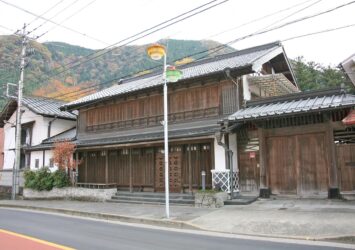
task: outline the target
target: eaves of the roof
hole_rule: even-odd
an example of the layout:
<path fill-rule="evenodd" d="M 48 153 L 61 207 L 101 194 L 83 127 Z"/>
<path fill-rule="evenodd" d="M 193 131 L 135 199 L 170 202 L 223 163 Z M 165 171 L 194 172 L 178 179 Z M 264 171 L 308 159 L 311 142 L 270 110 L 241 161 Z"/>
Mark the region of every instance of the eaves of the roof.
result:
<path fill-rule="evenodd" d="M 308 93 L 301 93 L 291 94 L 283 97 L 269 98 L 263 100 L 247 103 L 247 107 L 242 109 L 231 115 L 227 118 L 231 122 L 242 122 L 254 120 L 258 120 L 268 118 L 275 118 L 283 116 L 296 115 L 307 113 L 324 111 L 344 108 L 355 107 L 355 96 L 339 91 L 316 91 Z"/>
<path fill-rule="evenodd" d="M 283 53 L 282 45 L 278 42 L 277 42 L 267 44 L 234 52 L 195 62 L 179 67 L 183 73 L 183 76 L 180 82 L 196 78 L 203 77 L 223 72 L 226 68 L 230 68 L 231 70 L 236 71 L 249 68 L 249 73 L 252 73 L 254 64 L 258 64 L 259 67 L 265 58 L 267 61 L 267 54 L 279 54 Z M 122 81 L 118 84 L 111 87 L 61 106 L 61 110 L 73 110 L 86 105 L 105 100 L 122 95 L 143 90 L 144 89 L 157 87 L 163 84 L 161 72 L 156 72 L 146 75 L 128 79 Z M 172 85 L 176 83 L 168 83 Z"/>

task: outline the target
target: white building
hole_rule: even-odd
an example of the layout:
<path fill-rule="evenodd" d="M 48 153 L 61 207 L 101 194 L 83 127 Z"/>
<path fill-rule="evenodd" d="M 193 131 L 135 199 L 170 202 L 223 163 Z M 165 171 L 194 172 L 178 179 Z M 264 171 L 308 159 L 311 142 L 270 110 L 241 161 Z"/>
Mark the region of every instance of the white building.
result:
<path fill-rule="evenodd" d="M 21 161 L 20 168 L 22 169 L 26 167 L 33 169 L 39 168 L 44 166 L 53 167 L 52 148 L 50 147 L 40 149 L 35 147 L 41 144 L 43 140 L 47 139 L 72 129 L 76 126 L 76 115 L 73 113 L 60 111 L 59 108 L 64 102 L 57 100 L 35 97 L 25 97 L 23 100 L 22 117 L 21 122 L 22 126 L 21 133 Z M 0 114 L 0 127 L 4 127 L 4 170 L 13 168 L 15 160 L 15 141 L 17 101 L 15 100 L 10 100 Z"/>
<path fill-rule="evenodd" d="M 347 75 L 355 87 L 355 54 L 353 54 L 342 62 L 341 61 L 341 65 L 344 71 Z"/>

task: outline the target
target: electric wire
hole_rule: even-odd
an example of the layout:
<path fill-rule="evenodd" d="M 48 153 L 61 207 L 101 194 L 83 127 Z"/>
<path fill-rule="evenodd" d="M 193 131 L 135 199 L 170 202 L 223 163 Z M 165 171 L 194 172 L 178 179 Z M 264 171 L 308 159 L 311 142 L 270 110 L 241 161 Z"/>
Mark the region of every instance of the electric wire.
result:
<path fill-rule="evenodd" d="M 347 28 L 354 27 L 355 25 L 355 23 L 347 25 L 331 28 L 319 31 L 309 33 L 300 35 L 287 38 L 281 40 L 282 42 L 286 42 L 292 40 L 305 37 L 311 36 L 324 33 L 335 31 Z"/>
<path fill-rule="evenodd" d="M 331 9 L 318 13 L 308 16 L 303 17 L 269 29 L 264 31 L 256 32 L 250 34 L 233 40 L 225 44 L 220 45 L 208 50 L 201 51 L 190 55 L 185 56 L 176 60 L 180 60 L 187 57 L 195 56 L 208 52 L 215 53 L 228 46 L 231 44 L 235 43 L 238 41 L 246 39 L 252 36 L 253 36 L 266 33 L 292 24 L 318 16 L 324 14 L 328 13 L 335 10 L 353 3 L 355 3 L 355 1 L 353 1 L 346 4 L 341 5 Z M 157 68 L 161 66 L 157 66 L 152 68 L 137 72 L 136 73 L 124 76 L 117 77 L 100 84 L 96 84 L 92 86 L 83 89 L 81 90 L 85 90 L 89 89 L 86 93 L 92 91 L 92 88 L 102 86 L 117 80 L 126 78 L 148 70 L 152 70 Z M 208 56 L 204 56 L 194 61 L 195 64 L 195 62 L 205 58 Z M 59 95 L 61 96 L 56 96 L 52 98 L 62 97 L 64 95 Z M 67 93 L 70 94 L 75 94 L 73 93 Z M 82 94 L 84 93 L 80 93 L 80 95 Z"/>
<path fill-rule="evenodd" d="M 314 1 L 312 0 L 308 0 L 291 6 L 283 9 L 278 10 L 274 12 L 268 14 L 246 22 L 231 28 L 225 30 L 212 35 L 207 38 L 212 38 L 229 32 L 234 31 L 240 28 L 248 25 L 262 20 L 289 10 L 302 5 L 311 1 Z"/>
<path fill-rule="evenodd" d="M 72 2 L 71 3 L 60 10 L 52 16 L 46 20 L 44 21 L 39 25 L 35 28 L 28 32 L 27 31 L 27 35 L 33 32 L 42 27 L 47 23 L 48 23 L 48 20 L 52 20 L 62 13 L 64 12 L 71 7 L 76 4 L 79 0 L 76 0 Z M 38 39 L 38 36 L 35 38 Z"/>
<path fill-rule="evenodd" d="M 230 0 L 224 1 L 211 6 L 198 12 L 192 14 L 186 17 L 184 16 L 207 6 L 217 1 L 218 0 L 214 0 L 199 6 L 193 9 L 178 15 L 151 27 L 121 40 L 104 48 L 89 54 L 85 56 L 80 59 L 81 60 L 88 58 L 87 60 L 81 61 L 76 60 L 72 61 L 52 70 L 63 68 L 64 70 L 55 73 L 50 75 L 43 79 L 38 79 L 42 81 L 63 73 L 82 64 L 86 63 L 112 51 L 122 47 L 147 36 L 173 25 L 174 24 L 187 19 L 203 12 L 209 9 L 226 2 Z M 123 42 L 130 40 L 131 38 L 135 40 L 127 42 L 126 43 L 117 47 L 112 47 Z M 167 23 L 169 23 L 162 27 L 159 27 Z M 65 67 L 70 65 L 73 65 L 67 68 Z M 179 20 L 181 17 L 185 17 Z M 173 20 L 179 19 L 176 21 Z M 172 23 L 169 22 L 175 21 Z M 148 34 L 144 34 L 148 32 Z M 98 53 L 102 52 L 102 54 Z M 153 30 L 156 29 L 158 30 Z"/>
<path fill-rule="evenodd" d="M 61 0 L 59 1 L 44 12 L 38 16 L 43 16 L 48 13 L 53 9 L 63 2 L 65 0 Z M 34 19 L 30 21 L 27 25 L 27 27 L 31 25 L 31 24 L 41 18 L 39 17 L 35 17 Z"/>
<path fill-rule="evenodd" d="M 286 27 L 284 26 L 289 25 L 299 21 L 308 19 L 312 17 L 318 16 L 322 14 L 328 13 L 333 10 L 343 7 L 350 4 L 354 3 L 355 1 L 353 1 L 346 4 L 338 6 L 332 9 L 315 14 L 314 15 L 301 18 L 273 28 L 268 30 L 269 31 L 274 30 L 277 28 Z M 91 91 L 93 90 L 88 88 L 91 88 L 98 87 L 122 78 L 125 78 L 123 77 L 117 77 L 117 78 L 109 80 L 103 83 L 91 86 L 87 88 L 86 89 L 87 91 Z M 230 42 L 229 43 L 218 46 L 212 49 L 203 51 L 194 54 L 201 54 L 206 52 L 212 50 L 220 49 L 221 47 L 225 47 L 239 39 L 235 39 Z M 81 91 L 85 89 L 82 89 L 79 94 L 82 95 L 84 92 Z M 158 67 L 159 66 L 151 68 L 154 69 Z M 186 56 L 185 56 L 180 59 L 186 58 Z M 133 74 L 134 75 L 138 73 L 140 72 L 138 72 Z M 263 33 L 267 32 L 268 31 L 264 31 Z M 74 94 L 75 93 L 68 93 L 70 94 Z M 57 98 L 55 97 L 50 97 L 53 98 Z M 76 92 L 75 94 L 78 95 Z M 254 35 L 256 34 L 254 33 L 253 33 Z M 132 75 L 132 74 L 130 75 L 131 77 Z M 249 37 L 251 36 L 246 36 Z M 145 71 L 147 70 L 142 70 Z M 65 95 L 60 95 L 63 96 Z M 56 96 L 59 97 L 61 96 Z"/>
<path fill-rule="evenodd" d="M 103 41 L 101 41 L 101 40 L 86 34 L 69 27 L 64 25 L 62 25 L 54 21 L 44 17 L 42 17 L 39 15 L 25 9 L 19 6 L 8 2 L 4 0 L 0 0 L 0 2 L 1 2 L 7 5 L 22 11 L 33 16 L 38 17 L 51 23 L 59 26 L 62 28 L 67 30 L 85 37 L 100 43 L 105 44 L 107 44 Z"/>
<path fill-rule="evenodd" d="M 93 0 L 91 1 L 87 4 L 69 16 L 60 22 L 58 23 L 61 24 L 62 24 L 78 14 L 91 5 L 98 0 Z M 59 26 L 53 26 L 53 27 L 46 31 L 42 33 L 43 34 L 37 36 L 36 39 L 38 39 L 47 34 L 51 31 L 58 27 Z M 107 46 L 109 44 L 105 42 Z"/>

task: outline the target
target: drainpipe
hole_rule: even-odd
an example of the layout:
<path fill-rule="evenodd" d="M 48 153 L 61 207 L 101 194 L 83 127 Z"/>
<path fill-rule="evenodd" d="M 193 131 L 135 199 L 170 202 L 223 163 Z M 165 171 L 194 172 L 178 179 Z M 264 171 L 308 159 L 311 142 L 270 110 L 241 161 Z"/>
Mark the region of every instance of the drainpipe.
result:
<path fill-rule="evenodd" d="M 57 116 L 55 116 L 54 119 L 53 118 L 50 122 L 49 120 L 47 134 L 47 138 L 49 138 L 51 134 L 51 130 L 52 124 L 57 118 Z"/>
<path fill-rule="evenodd" d="M 240 108 L 239 91 L 239 83 L 234 79 L 233 78 L 231 75 L 231 70 L 230 68 L 226 68 L 224 71 L 227 79 L 231 80 L 236 86 L 237 90 L 237 110 L 241 109 Z"/>
<path fill-rule="evenodd" d="M 226 168 L 230 170 L 230 199 L 233 199 L 233 164 L 232 160 L 233 155 L 233 151 L 229 149 L 229 146 L 225 143 L 222 142 L 222 136 L 224 135 L 228 135 L 228 133 L 226 134 L 220 131 L 215 134 L 215 135 L 217 142 L 217 144 L 223 147 L 225 151 L 225 155 L 226 161 L 225 159 L 226 164 Z"/>

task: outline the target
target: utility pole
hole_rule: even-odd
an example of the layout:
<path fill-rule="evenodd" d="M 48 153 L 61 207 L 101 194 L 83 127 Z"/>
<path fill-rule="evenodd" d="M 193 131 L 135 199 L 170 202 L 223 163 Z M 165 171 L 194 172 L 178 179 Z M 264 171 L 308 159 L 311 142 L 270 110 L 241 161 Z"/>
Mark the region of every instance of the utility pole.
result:
<path fill-rule="evenodd" d="M 21 63 L 20 66 L 20 79 L 18 83 L 18 87 L 17 110 L 16 125 L 15 156 L 15 163 L 13 167 L 12 190 L 12 200 L 16 200 L 16 195 L 18 192 L 18 183 L 19 179 L 18 172 L 20 168 L 21 156 L 21 124 L 22 106 L 22 102 L 24 74 L 25 65 L 26 49 L 28 41 L 28 39 L 26 35 L 26 25 L 24 24 L 21 35 L 22 39 Z"/>

